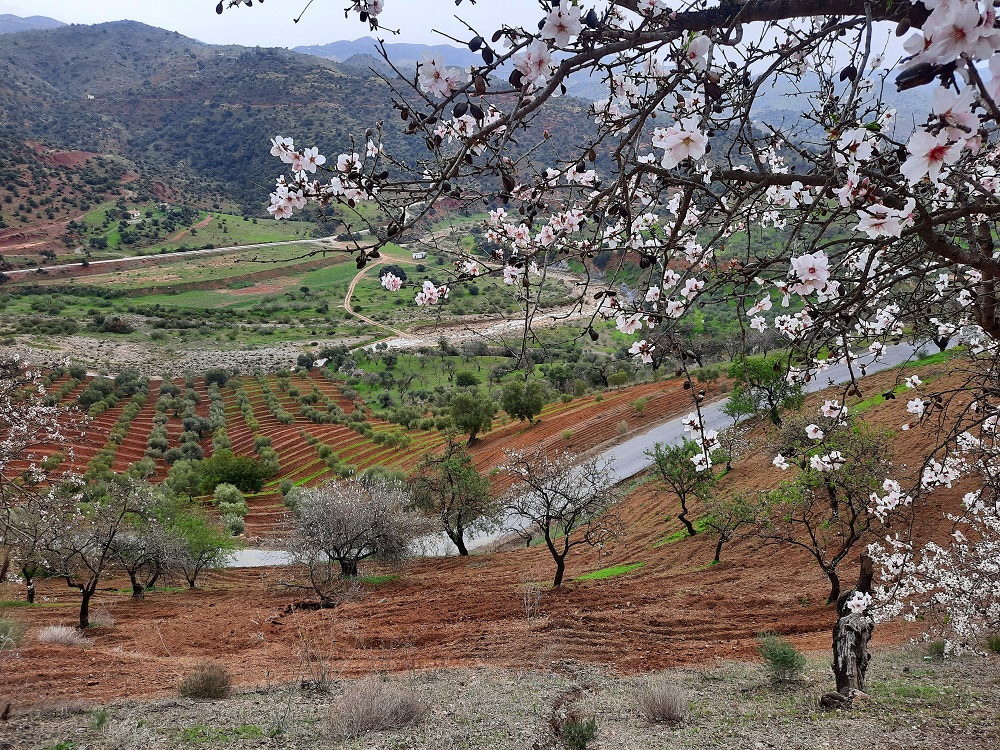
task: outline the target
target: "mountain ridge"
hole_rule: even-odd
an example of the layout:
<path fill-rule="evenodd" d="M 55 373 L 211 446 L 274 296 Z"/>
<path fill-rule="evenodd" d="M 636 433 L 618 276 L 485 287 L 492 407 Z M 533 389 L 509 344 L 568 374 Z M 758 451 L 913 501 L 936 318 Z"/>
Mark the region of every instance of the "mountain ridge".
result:
<path fill-rule="evenodd" d="M 55 19 L 43 16 L 38 16 L 22 17 L 11 14 L 0 14 L 0 34 L 10 34 L 28 31 L 43 30 L 48 30 L 62 27 L 68 25 Z"/>

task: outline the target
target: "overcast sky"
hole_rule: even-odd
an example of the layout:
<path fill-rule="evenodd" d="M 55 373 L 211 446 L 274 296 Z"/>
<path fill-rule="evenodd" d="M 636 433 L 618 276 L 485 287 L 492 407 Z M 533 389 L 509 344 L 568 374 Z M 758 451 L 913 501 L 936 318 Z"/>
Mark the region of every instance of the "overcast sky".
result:
<path fill-rule="evenodd" d="M 64 22 L 89 24 L 128 19 L 175 31 L 203 42 L 284 47 L 319 44 L 371 35 L 366 24 L 360 23 L 355 13 L 345 20 L 344 9 L 351 4 L 348 0 L 316 0 L 298 25 L 292 22 L 309 0 L 268 0 L 264 4 L 230 9 L 220 16 L 215 13 L 216 0 L 0 0 L 0 12 L 23 16 L 47 16 Z M 465 1 L 457 9 L 454 0 L 387 0 L 381 21 L 385 27 L 402 30 L 399 36 L 384 34 L 385 40 L 436 44 L 448 41 L 430 30 L 435 28 L 463 38 L 469 35 L 454 17 L 457 13 L 487 35 L 495 31 L 503 20 L 542 17 L 537 0 L 480 0 L 474 6 Z"/>

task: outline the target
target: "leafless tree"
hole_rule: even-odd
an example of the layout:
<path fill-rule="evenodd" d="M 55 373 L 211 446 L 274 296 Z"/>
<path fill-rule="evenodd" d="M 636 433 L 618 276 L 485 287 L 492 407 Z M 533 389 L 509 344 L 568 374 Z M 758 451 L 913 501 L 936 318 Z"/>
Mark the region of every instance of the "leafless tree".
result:
<path fill-rule="evenodd" d="M 611 460 L 593 458 L 580 462 L 578 456 L 565 452 L 549 457 L 537 450 L 533 452 L 508 452 L 498 472 L 513 481 L 503 500 L 509 514 L 521 520 L 521 524 L 536 527 L 541 535 L 556 565 L 553 586 L 558 587 L 563 581 L 567 557 L 571 549 L 583 545 L 603 550 L 606 545 L 621 534 L 621 522 L 613 510 L 619 498 Z"/>

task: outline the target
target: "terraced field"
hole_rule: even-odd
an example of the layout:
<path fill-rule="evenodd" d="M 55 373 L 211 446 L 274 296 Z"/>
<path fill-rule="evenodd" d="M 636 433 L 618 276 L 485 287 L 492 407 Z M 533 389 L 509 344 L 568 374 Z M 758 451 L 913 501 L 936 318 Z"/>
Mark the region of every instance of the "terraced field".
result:
<path fill-rule="evenodd" d="M 439 449 L 445 439 L 439 431 L 405 430 L 368 415 L 369 435 L 352 428 L 352 423 L 320 423 L 308 418 L 299 399 L 292 392 L 319 394 L 325 404 L 335 404 L 349 417 L 359 405 L 342 395 L 339 384 L 315 369 L 283 380 L 280 376 L 240 377 L 221 390 L 224 405 L 226 432 L 236 455 L 253 455 L 255 437 L 268 437 L 280 460 L 280 473 L 267 483 L 261 492 L 247 497 L 250 512 L 246 519 L 246 535 L 256 538 L 278 530 L 285 510 L 279 488 L 286 479 L 297 486 L 315 486 L 338 476 L 319 451 L 329 445 L 338 461 L 358 471 L 378 465 L 411 471 L 424 454 Z M 512 421 L 501 412 L 492 431 L 483 435 L 470 451 L 478 467 L 485 472 L 502 462 L 505 451 L 538 446 L 548 452 L 563 450 L 585 452 L 690 409 L 690 396 L 678 378 L 548 404 L 536 424 Z M 124 399 L 86 424 L 83 435 L 66 452 L 63 468 L 83 473 L 102 449 L 116 447 L 108 438 L 130 400 Z M 121 473 L 146 456 L 147 442 L 155 424 L 156 398 L 163 381 L 154 378 L 149 385 L 149 398 L 128 425 L 126 437 L 115 449 L 112 470 Z M 210 402 L 208 385 L 199 377 L 192 386 L 199 399 L 195 414 L 208 418 Z M 182 417 L 170 415 L 165 425 L 170 448 L 181 447 Z M 406 447 L 379 443 L 379 433 L 405 434 Z M 163 457 L 156 457 L 153 481 L 163 481 L 170 467 Z M 89 378 L 66 393 L 61 403 L 72 405 L 88 384 Z M 290 415 L 282 423 L 268 405 L 266 390 L 275 398 L 279 407 Z M 245 392 L 253 418 L 248 420 L 237 401 L 239 391 Z M 213 439 L 209 433 L 198 442 L 206 457 L 212 455 Z M 49 392 L 54 392 L 71 377 L 67 374 L 54 381 Z M 646 401 L 641 413 L 633 405 L 638 398 Z M 185 389 L 185 379 L 175 379 L 174 385 Z"/>

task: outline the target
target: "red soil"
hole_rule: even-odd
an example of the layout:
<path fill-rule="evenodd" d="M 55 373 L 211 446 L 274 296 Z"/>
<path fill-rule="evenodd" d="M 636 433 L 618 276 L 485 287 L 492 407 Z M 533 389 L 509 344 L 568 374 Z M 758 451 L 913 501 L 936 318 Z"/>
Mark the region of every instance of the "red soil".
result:
<path fill-rule="evenodd" d="M 627 533 L 600 558 L 585 548 L 570 555 L 565 586 L 554 591 L 545 588 L 535 620 L 524 619 L 524 583 L 549 581 L 554 567 L 544 547 L 510 549 L 466 558 L 418 559 L 408 565 L 400 578 L 365 592 L 361 600 L 323 611 L 288 610 L 303 595 L 279 585 L 302 574 L 287 570 L 228 571 L 205 576 L 198 591 L 154 592 L 141 602 L 130 599 L 121 580 L 100 591 L 93 611 L 109 611 L 118 623 L 113 629 L 94 629 L 95 646 L 87 651 L 35 644 L 30 631 L 18 653 L 17 669 L 0 669 L 0 705 L 9 699 L 19 707 L 32 700 L 70 698 L 92 700 L 172 694 L 184 673 L 206 658 L 224 662 L 243 686 L 301 678 L 302 657 L 308 650 L 327 658 L 334 673 L 356 674 L 384 670 L 489 665 L 518 669 L 553 666 L 568 659 L 604 664 L 626 674 L 703 663 L 725 658 L 755 658 L 756 634 L 767 629 L 788 634 L 795 645 L 808 650 L 828 650 L 834 613 L 825 603 L 827 580 L 805 553 L 791 548 L 762 547 L 747 538 L 725 546 L 722 564 L 710 566 L 715 541 L 704 534 L 667 544 L 657 543 L 680 529 L 675 497 L 651 480 L 625 498 L 618 509 Z M 647 409 L 666 414 L 687 408 L 675 383 L 660 383 L 612 394 L 596 409 L 582 399 L 525 431 L 515 424 L 495 431 L 476 450 L 477 461 L 487 463 L 506 445 L 555 444 L 552 436 L 569 425 L 595 442 L 614 433 L 628 403 L 642 392 L 653 396 Z M 291 471 L 307 464 L 308 450 L 286 459 L 279 444 L 292 451 L 299 428 L 333 441 L 337 426 L 301 423 L 275 430 L 254 383 L 246 383 L 257 417 Z M 74 622 L 78 598 L 58 581 L 45 581 L 39 590 L 45 606 L 11 610 L 32 626 Z M 763 444 L 722 479 L 720 491 L 774 487 L 783 475 L 770 464 L 771 451 Z M 948 535 L 940 513 L 957 505 L 966 487 L 938 491 L 918 509 L 916 529 L 920 539 Z M 901 462 L 926 450 L 928 436 L 913 430 L 899 433 L 893 448 L 903 475 L 916 469 Z M 873 424 L 896 428 L 908 419 L 903 400 L 869 408 L 864 417 Z M 573 581 L 584 572 L 636 561 L 644 566 L 608 580 Z M 913 627 L 892 623 L 876 629 L 876 644 L 897 643 L 915 633 Z M 871 394 L 888 387 L 895 374 L 887 373 L 870 379 Z M 247 443 L 230 411 L 227 422 L 231 437 Z M 845 585 L 853 582 L 857 566 L 841 569 Z M 823 395 L 809 397 L 806 409 L 816 408 Z M 24 594 L 8 585 L 4 598 Z M 407 454 L 400 463 L 411 464 L 416 456 Z"/>

